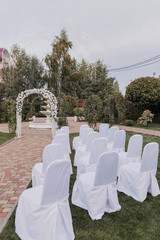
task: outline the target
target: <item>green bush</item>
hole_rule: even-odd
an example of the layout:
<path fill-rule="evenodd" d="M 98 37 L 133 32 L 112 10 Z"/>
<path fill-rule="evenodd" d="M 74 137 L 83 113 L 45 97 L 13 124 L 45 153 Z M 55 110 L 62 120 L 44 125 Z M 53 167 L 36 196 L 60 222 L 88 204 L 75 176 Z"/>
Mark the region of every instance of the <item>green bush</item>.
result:
<path fill-rule="evenodd" d="M 59 116 L 58 119 L 57 123 L 59 128 L 61 128 L 63 126 L 68 126 L 68 122 L 66 117 L 62 116 Z"/>
<path fill-rule="evenodd" d="M 131 102 L 127 100 L 126 101 L 126 119 L 130 119 L 134 121 L 138 121 L 137 120 L 141 115 L 143 113 L 144 109 L 136 103 Z"/>
<path fill-rule="evenodd" d="M 73 112 L 74 110 L 74 115 L 77 116 L 77 120 L 80 121 L 84 119 L 84 108 L 83 108 L 78 107 L 74 108 Z"/>
<path fill-rule="evenodd" d="M 46 116 L 40 112 L 39 112 L 35 114 L 36 117 L 43 118 Z"/>
<path fill-rule="evenodd" d="M 72 99 L 68 99 L 66 102 L 66 110 L 65 111 L 67 116 L 73 116 L 74 114 L 74 109 L 75 101 Z"/>
<path fill-rule="evenodd" d="M 13 100 L 10 96 L 8 99 L 7 97 L 3 103 L 3 109 L 5 109 L 5 114 L 4 118 L 6 118 L 8 122 L 9 133 L 15 133 L 16 127 L 16 104 L 15 100 Z"/>
<path fill-rule="evenodd" d="M 106 101 L 106 104 L 103 110 L 104 112 L 104 117 L 103 122 L 105 119 L 105 122 L 109 122 L 111 126 L 112 125 L 115 123 L 115 118 L 118 118 L 118 114 L 115 106 L 115 98 L 114 94 L 109 94 L 111 95 L 106 96 L 105 103 Z"/>
<path fill-rule="evenodd" d="M 136 118 L 136 119 L 133 120 L 137 120 L 147 108 L 149 110 L 155 115 L 159 113 L 160 105 L 160 80 L 156 78 L 152 77 L 142 77 L 137 79 L 136 79 L 129 84 L 126 88 L 126 93 L 125 95 L 127 100 L 133 103 L 134 103 L 132 110 Z M 128 117 L 126 118 L 133 119 L 133 117 Z M 136 106 L 136 110 L 135 108 Z"/>
<path fill-rule="evenodd" d="M 123 124 L 125 120 L 126 116 L 126 102 L 125 98 L 120 92 L 117 92 L 114 94 L 115 98 L 115 105 L 118 115 L 118 122 L 121 124 Z"/>
<path fill-rule="evenodd" d="M 126 119 L 125 121 L 125 125 L 128 126 L 133 126 L 134 125 L 134 121 L 129 119 Z"/>
<path fill-rule="evenodd" d="M 94 95 L 90 95 L 92 96 L 89 96 L 87 100 L 85 101 L 84 116 L 89 125 L 94 128 L 96 127 L 96 123 L 102 118 L 103 111 L 103 107 L 102 102 L 99 96 Z"/>

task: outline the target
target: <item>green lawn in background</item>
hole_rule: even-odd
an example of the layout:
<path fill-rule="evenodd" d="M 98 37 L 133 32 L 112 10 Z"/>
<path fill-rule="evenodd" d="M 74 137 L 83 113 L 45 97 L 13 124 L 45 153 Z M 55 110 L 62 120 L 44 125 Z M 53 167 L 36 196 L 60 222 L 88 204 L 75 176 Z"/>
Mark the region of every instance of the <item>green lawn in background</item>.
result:
<path fill-rule="evenodd" d="M 75 240 L 156 240 L 160 239 L 160 196 L 153 197 L 148 193 L 147 199 L 141 203 L 136 201 L 130 197 L 122 193 L 118 193 L 119 201 L 122 208 L 119 212 L 111 213 L 105 213 L 101 220 L 91 220 L 89 216 L 87 211 L 71 204 L 70 202 L 71 211 L 75 236 Z M 7 225 L 3 231 L 0 235 L 0 240 L 17 240 L 19 239 L 15 232 L 15 228 L 14 223 L 15 211 L 11 217 Z M 160 144 L 160 138 L 158 137 L 147 135 L 143 135 L 143 139 L 144 145 L 150 142 L 155 141 Z M 73 186 L 76 176 L 76 169 L 77 168 L 73 167 L 73 175 L 71 175 L 70 188 L 70 199 L 71 195 Z M 158 169 L 157 174 L 157 178 L 160 186 L 160 156 L 159 158 Z M 127 132 L 127 146 L 129 138 L 135 133 L 131 132 Z M 77 136 L 77 134 L 70 134 L 70 139 L 72 143 L 72 141 L 74 136 Z M 71 156 L 72 162 L 74 157 L 74 151 L 73 150 Z"/>
<path fill-rule="evenodd" d="M 148 126 L 145 126 L 137 124 L 137 122 L 134 122 L 133 126 L 130 127 L 143 128 L 144 129 L 153 130 L 160 131 L 160 124 L 156 123 L 148 123 Z"/>
<path fill-rule="evenodd" d="M 0 145 L 6 142 L 15 137 L 15 134 L 4 133 L 0 132 Z"/>

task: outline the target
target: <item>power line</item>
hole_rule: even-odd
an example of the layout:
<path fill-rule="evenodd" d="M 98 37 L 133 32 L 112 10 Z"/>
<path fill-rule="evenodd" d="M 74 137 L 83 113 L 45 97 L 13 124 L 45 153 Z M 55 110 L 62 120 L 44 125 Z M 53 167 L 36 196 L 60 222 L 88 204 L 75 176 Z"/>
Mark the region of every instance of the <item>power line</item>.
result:
<path fill-rule="evenodd" d="M 153 64 L 158 63 L 156 62 L 160 62 L 160 55 L 158 55 L 156 56 L 151 58 L 137 63 L 135 64 L 130 65 L 123 67 L 112 69 L 108 70 L 111 72 L 115 72 L 124 71 L 132 70 L 143 67 Z"/>

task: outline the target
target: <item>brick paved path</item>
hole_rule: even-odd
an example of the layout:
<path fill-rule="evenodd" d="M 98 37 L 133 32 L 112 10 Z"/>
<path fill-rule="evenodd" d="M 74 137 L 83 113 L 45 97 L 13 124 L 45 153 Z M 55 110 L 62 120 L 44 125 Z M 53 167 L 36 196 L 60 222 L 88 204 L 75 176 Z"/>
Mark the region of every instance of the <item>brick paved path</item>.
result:
<path fill-rule="evenodd" d="M 28 123 L 24 123 L 22 129 L 22 138 L 12 141 L 0 147 L 0 233 L 3 228 L 15 207 L 18 198 L 21 192 L 25 189 L 29 182 L 31 178 L 31 172 L 32 168 L 36 163 L 41 161 L 42 157 L 42 153 L 45 146 L 51 142 L 52 137 L 51 130 L 36 130 L 28 128 Z M 3 123 L 2 129 L 0 125 L 0 131 L 4 131 L 7 132 Z"/>
<path fill-rule="evenodd" d="M 52 137 L 51 130 L 41 129 L 29 129 L 29 123 L 22 123 L 22 138 L 14 140 L 0 147 L 0 233 L 13 211 L 17 203 L 18 198 L 21 193 L 26 187 L 31 179 L 31 175 L 32 167 L 37 163 L 41 161 L 42 157 L 42 153 L 45 146 L 51 142 Z M 119 126 L 120 128 L 129 131 L 131 131 L 159 136 L 160 136 L 160 131 L 155 131 L 142 129 L 129 127 Z M 68 121 L 69 121 L 70 133 L 79 132 L 79 129 L 82 124 L 85 124 L 85 122 L 74 122 L 73 118 L 69 118 Z M 7 124 L 0 124 L 0 132 L 8 132 Z M 98 123 L 97 128 L 100 127 Z"/>

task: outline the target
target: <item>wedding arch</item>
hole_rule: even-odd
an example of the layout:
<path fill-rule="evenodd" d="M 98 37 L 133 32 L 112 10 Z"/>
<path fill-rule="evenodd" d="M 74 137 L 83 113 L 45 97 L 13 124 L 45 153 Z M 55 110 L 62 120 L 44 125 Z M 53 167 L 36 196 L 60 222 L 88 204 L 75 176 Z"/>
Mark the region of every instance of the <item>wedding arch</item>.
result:
<path fill-rule="evenodd" d="M 49 104 L 51 110 L 52 124 L 52 133 L 53 135 L 54 121 L 56 119 L 57 115 L 57 100 L 53 93 L 45 89 L 29 89 L 31 90 L 22 91 L 22 92 L 18 94 L 18 96 L 16 100 L 16 115 L 17 123 L 16 134 L 19 139 L 21 136 L 21 129 L 22 115 L 22 111 L 23 103 L 24 99 L 28 97 L 28 96 L 32 94 L 36 94 L 41 95 L 44 99 L 48 100 L 48 104 Z"/>

